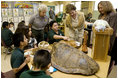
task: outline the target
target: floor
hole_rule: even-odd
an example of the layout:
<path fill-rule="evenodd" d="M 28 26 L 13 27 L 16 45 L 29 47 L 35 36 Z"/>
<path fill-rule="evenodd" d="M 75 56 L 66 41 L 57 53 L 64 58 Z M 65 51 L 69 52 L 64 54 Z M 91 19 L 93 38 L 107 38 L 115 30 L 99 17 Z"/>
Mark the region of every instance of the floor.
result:
<path fill-rule="evenodd" d="M 12 69 L 10 64 L 10 60 L 11 54 L 7 55 L 4 53 L 3 54 L 1 50 L 1 70 L 2 72 L 6 72 Z M 114 66 L 111 72 L 108 77 L 109 78 L 117 78 L 117 66 Z M 6 56 L 6 57 L 5 58 L 5 56 Z"/>

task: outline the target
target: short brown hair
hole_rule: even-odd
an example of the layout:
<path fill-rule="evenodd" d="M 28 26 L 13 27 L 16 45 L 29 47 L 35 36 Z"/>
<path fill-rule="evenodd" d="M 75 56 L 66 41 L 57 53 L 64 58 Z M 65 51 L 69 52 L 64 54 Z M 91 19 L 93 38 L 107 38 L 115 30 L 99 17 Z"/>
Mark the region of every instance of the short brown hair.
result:
<path fill-rule="evenodd" d="M 66 7 L 66 13 L 68 13 L 72 10 L 76 10 L 76 7 L 72 4 L 67 4 Z"/>
<path fill-rule="evenodd" d="M 115 11 L 110 1 L 100 1 L 98 4 L 98 10 L 99 8 L 99 4 L 101 4 L 102 5 L 105 12 L 106 13 L 115 12 Z"/>

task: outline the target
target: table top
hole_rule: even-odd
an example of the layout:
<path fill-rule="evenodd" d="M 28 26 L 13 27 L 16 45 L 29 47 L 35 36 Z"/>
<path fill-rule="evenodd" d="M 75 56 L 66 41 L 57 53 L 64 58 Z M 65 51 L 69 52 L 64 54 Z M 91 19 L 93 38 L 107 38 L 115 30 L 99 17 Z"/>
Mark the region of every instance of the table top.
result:
<path fill-rule="evenodd" d="M 87 76 L 76 74 L 70 74 L 64 73 L 58 70 L 58 71 L 52 73 L 51 76 L 54 78 L 107 78 L 108 71 L 111 58 L 110 56 L 107 56 L 107 60 L 105 61 L 99 61 L 95 60 L 99 65 L 100 69 L 99 70 L 95 75 Z M 91 48 L 88 48 L 88 54 L 87 55 L 91 57 L 92 57 L 91 54 Z M 28 63 L 29 68 L 31 69 L 31 63 L 32 62 Z M 81 50 L 81 49 L 82 48 L 78 49 Z"/>

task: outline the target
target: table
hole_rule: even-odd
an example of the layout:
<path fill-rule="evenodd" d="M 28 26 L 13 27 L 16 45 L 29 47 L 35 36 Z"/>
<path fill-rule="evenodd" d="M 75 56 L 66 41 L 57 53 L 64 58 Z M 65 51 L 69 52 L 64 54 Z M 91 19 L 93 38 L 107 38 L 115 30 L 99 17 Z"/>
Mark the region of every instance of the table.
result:
<path fill-rule="evenodd" d="M 107 78 L 107 75 L 108 71 L 111 58 L 110 56 L 107 56 L 107 60 L 105 61 L 96 61 L 99 65 L 100 69 L 99 70 L 95 75 L 87 76 L 80 75 L 76 74 L 67 74 L 60 71 L 57 71 L 51 74 L 52 77 L 55 78 Z M 92 49 L 88 48 L 88 54 L 87 55 L 91 57 L 92 57 L 91 54 L 91 50 Z M 28 63 L 29 68 L 31 68 L 31 63 L 32 62 Z M 81 50 L 81 49 L 82 48 L 78 49 Z"/>

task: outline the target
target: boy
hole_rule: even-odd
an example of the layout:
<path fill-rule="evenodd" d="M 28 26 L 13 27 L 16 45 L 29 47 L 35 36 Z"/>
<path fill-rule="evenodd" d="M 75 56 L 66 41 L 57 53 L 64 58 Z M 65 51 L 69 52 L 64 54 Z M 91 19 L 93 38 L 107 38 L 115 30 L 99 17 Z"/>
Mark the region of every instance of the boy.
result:
<path fill-rule="evenodd" d="M 39 50 L 35 53 L 33 61 L 33 69 L 31 70 L 27 70 L 29 71 L 23 72 L 20 76 L 20 78 L 51 78 L 51 76 L 49 76 L 49 71 L 46 69 L 50 69 L 49 68 L 51 64 L 50 65 L 51 60 L 51 56 L 49 52 L 46 50 Z"/>
<path fill-rule="evenodd" d="M 5 21 L 4 23 L 3 21 L 1 33 L 1 38 L 3 42 L 4 40 L 5 45 L 9 47 L 12 45 L 12 39 L 13 33 L 12 33 L 10 29 L 9 31 L 9 23 Z"/>
<path fill-rule="evenodd" d="M 17 33 L 13 35 L 13 43 L 16 48 L 12 51 L 11 60 L 11 66 L 13 69 L 17 69 L 16 73 L 16 77 L 19 77 L 22 72 L 29 69 L 27 65 L 28 62 L 29 64 L 30 58 L 31 57 L 27 57 L 25 60 L 24 56 L 24 52 L 23 49 L 27 44 L 27 38 L 25 37 L 26 36 L 21 33 Z"/>

